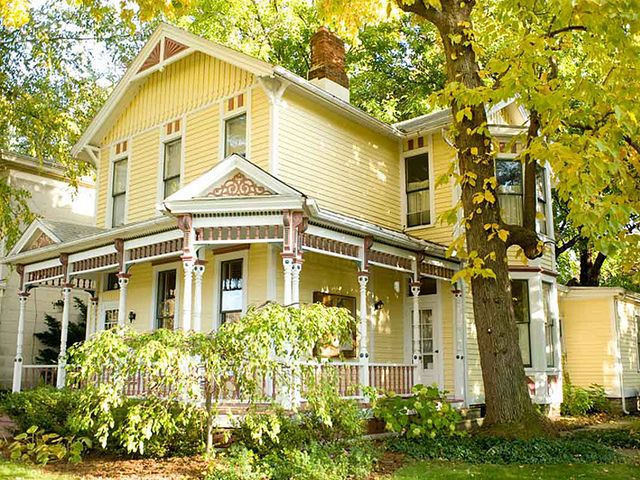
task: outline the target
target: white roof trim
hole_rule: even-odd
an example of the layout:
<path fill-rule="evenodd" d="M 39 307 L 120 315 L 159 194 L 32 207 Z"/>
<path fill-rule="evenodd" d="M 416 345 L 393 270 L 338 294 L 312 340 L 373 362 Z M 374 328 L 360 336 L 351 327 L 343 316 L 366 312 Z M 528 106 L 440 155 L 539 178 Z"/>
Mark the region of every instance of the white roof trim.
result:
<path fill-rule="evenodd" d="M 40 231 L 56 243 L 61 243 L 61 240 L 46 226 L 40 220 L 36 219 L 30 225 L 10 251 L 8 256 L 18 255 L 34 238 L 36 232 Z"/>

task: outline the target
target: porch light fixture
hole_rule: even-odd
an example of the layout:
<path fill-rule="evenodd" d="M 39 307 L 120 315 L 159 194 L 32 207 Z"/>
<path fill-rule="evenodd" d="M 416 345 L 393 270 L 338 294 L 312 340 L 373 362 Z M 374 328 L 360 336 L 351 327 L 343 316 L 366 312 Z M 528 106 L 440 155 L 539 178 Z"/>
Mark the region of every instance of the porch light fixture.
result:
<path fill-rule="evenodd" d="M 136 313 L 134 311 L 130 311 L 128 315 L 129 322 L 132 323 L 135 321 L 136 317 Z"/>
<path fill-rule="evenodd" d="M 384 308 L 384 302 L 381 300 L 379 300 L 374 303 L 374 310 L 379 311 L 377 310 L 382 310 L 383 306 Z"/>

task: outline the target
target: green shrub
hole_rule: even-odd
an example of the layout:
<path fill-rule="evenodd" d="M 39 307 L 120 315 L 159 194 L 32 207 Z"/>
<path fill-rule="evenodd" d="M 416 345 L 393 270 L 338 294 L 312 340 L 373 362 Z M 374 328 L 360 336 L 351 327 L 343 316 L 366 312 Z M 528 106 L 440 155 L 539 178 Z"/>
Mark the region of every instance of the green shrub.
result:
<path fill-rule="evenodd" d="M 45 465 L 51 462 L 66 460 L 70 462 L 80 462 L 84 451 L 91 448 L 91 441 L 87 437 L 63 436 L 53 433 L 47 433 L 42 429 L 34 425 L 21 434 L 15 436 L 14 440 L 8 447 L 12 461 L 19 461 L 34 462 L 41 465 Z"/>
<path fill-rule="evenodd" d="M 462 419 L 461 414 L 446 401 L 446 392 L 439 391 L 437 387 L 420 385 L 415 385 L 413 389 L 413 395 L 409 397 L 400 397 L 390 392 L 383 397 L 372 400 L 374 416 L 385 422 L 386 429 L 392 432 L 397 433 L 408 438 L 430 438 L 458 436 L 465 434 L 456 430 L 456 426 Z"/>
<path fill-rule="evenodd" d="M 72 433 L 68 423 L 69 415 L 74 412 L 78 404 L 79 392 L 65 389 L 60 390 L 50 387 L 42 387 L 18 393 L 8 393 L 0 398 L 0 410 L 10 417 L 16 424 L 19 432 L 23 432 L 35 425 L 44 431 L 64 436 Z"/>
<path fill-rule="evenodd" d="M 393 439 L 388 442 L 388 448 L 392 451 L 401 452 L 418 459 L 458 461 L 475 464 L 552 464 L 575 463 L 613 463 L 621 461 L 621 457 L 611 448 L 602 444 L 589 440 L 573 439 L 569 438 L 551 439 L 512 440 L 496 437 L 466 437 L 453 440 L 441 438 L 417 440 L 404 438 Z"/>
<path fill-rule="evenodd" d="M 224 454 L 219 456 L 215 459 L 210 471 L 206 477 L 206 480 L 269 480 L 272 476 L 268 465 L 263 463 L 257 455 L 253 451 L 241 446 L 233 446 Z"/>
<path fill-rule="evenodd" d="M 583 416 L 588 414 L 603 413 L 611 413 L 611 407 L 606 397 L 605 391 L 603 387 L 593 383 L 589 388 L 584 388 L 573 386 L 566 376 L 563 386 L 563 402 L 561 405 L 561 414 L 571 416 Z"/>

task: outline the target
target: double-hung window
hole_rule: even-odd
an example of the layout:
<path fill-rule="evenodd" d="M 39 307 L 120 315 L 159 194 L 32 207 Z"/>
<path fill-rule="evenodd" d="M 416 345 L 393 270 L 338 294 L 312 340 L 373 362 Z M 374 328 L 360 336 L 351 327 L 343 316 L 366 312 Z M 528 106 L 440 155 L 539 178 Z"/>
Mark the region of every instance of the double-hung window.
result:
<path fill-rule="evenodd" d="M 224 129 L 224 146 L 225 158 L 232 154 L 237 154 L 242 156 L 246 156 L 247 118 L 246 113 L 242 113 L 228 118 L 225 120 Z"/>
<path fill-rule="evenodd" d="M 122 157 L 113 161 L 112 167 L 111 204 L 112 202 L 111 215 L 111 227 L 118 227 L 125 224 L 126 208 L 127 184 L 128 157 Z"/>
<path fill-rule="evenodd" d="M 496 177 L 498 185 L 498 197 L 501 210 L 501 216 L 506 223 L 518 225 L 522 225 L 523 219 L 523 173 L 522 164 L 519 160 L 503 159 L 498 158 L 495 163 L 496 167 Z"/>
<path fill-rule="evenodd" d="M 407 227 L 411 227 L 423 225 L 428 225 L 431 223 L 430 192 L 429 159 L 427 152 L 405 158 L 406 194 L 406 204 L 407 212 L 406 219 Z"/>
<path fill-rule="evenodd" d="M 546 363 L 547 367 L 555 367 L 555 351 L 554 330 L 556 322 L 554 314 L 551 307 L 552 301 L 552 284 L 543 281 L 542 286 L 543 301 L 545 317 L 545 343 Z"/>
<path fill-rule="evenodd" d="M 221 278 L 220 279 L 220 324 L 238 320 L 242 314 L 244 297 L 243 260 L 244 259 L 240 258 L 221 262 L 220 267 Z"/>
<path fill-rule="evenodd" d="M 180 187 L 181 171 L 182 139 L 180 138 L 164 143 L 163 181 L 163 198 L 166 198 L 177 191 Z"/>
<path fill-rule="evenodd" d="M 512 298 L 514 311 L 519 337 L 519 344 L 523 362 L 525 367 L 531 367 L 532 363 L 531 358 L 530 325 L 529 287 L 527 280 L 512 280 L 511 283 Z"/>

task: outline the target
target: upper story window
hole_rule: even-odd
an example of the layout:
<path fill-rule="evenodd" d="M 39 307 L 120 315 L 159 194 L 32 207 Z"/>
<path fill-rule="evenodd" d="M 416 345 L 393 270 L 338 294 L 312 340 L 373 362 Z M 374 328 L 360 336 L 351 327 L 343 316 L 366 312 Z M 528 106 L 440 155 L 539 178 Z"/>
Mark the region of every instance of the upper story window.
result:
<path fill-rule="evenodd" d="M 242 113 L 242 114 L 230 117 L 225 120 L 224 142 L 225 146 L 224 154 L 225 158 L 234 153 L 242 156 L 246 156 L 247 130 L 247 118 L 246 113 Z"/>
<path fill-rule="evenodd" d="M 524 177 L 524 172 L 522 163 L 516 159 L 510 159 L 498 158 L 495 163 L 496 167 L 496 177 L 498 185 L 498 196 L 501 209 L 501 214 L 504 221 L 510 224 L 522 225 L 523 219 Z M 547 181 L 544 168 L 536 166 L 536 230 L 543 235 L 548 233 L 548 222 L 546 216 L 546 206 L 548 201 L 547 194 Z"/>
<path fill-rule="evenodd" d="M 406 157 L 405 162 L 406 190 L 406 203 L 407 213 L 406 217 L 407 227 L 411 227 L 423 225 L 428 225 L 431 223 L 430 192 L 429 159 L 427 152 L 415 155 Z"/>
<path fill-rule="evenodd" d="M 164 151 L 163 174 L 162 180 L 163 182 L 163 198 L 166 198 L 174 193 L 180 188 L 181 172 L 182 142 L 182 138 L 180 138 L 164 143 Z"/>
<path fill-rule="evenodd" d="M 128 158 L 125 156 L 114 160 L 112 166 L 111 204 L 111 227 L 118 227 L 125 224 L 126 210 L 127 188 Z"/>
<path fill-rule="evenodd" d="M 239 258 L 220 262 L 220 270 L 221 274 L 220 283 L 220 324 L 227 322 L 237 320 L 241 317 L 243 309 L 243 290 L 244 286 L 243 275 L 243 258 Z"/>
<path fill-rule="evenodd" d="M 511 286 L 512 298 L 514 311 L 519 337 L 519 344 L 522 356 L 523 363 L 525 367 L 531 367 L 532 363 L 531 356 L 530 325 L 529 285 L 527 280 L 511 280 Z"/>

